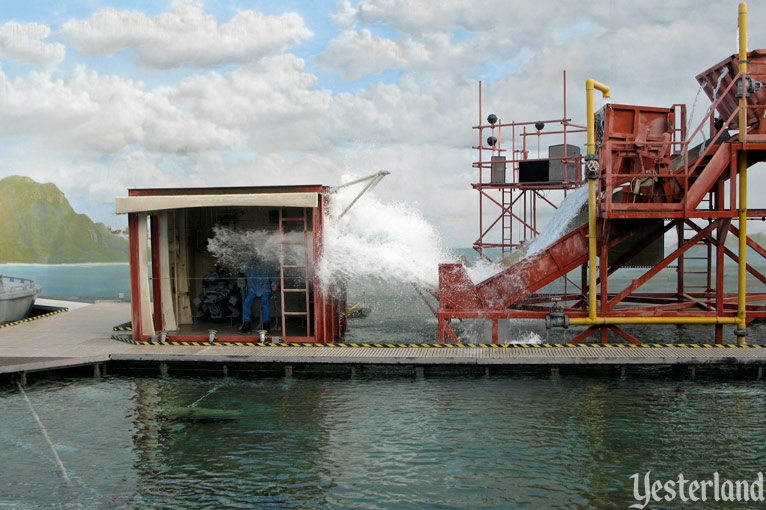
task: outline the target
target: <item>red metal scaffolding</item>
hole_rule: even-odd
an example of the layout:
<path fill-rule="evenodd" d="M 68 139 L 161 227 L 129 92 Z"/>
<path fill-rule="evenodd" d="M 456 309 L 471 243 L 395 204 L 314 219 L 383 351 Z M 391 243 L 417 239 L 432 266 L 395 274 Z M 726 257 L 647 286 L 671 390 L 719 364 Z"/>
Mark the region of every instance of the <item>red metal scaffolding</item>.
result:
<path fill-rule="evenodd" d="M 472 166 L 478 170 L 478 182 L 471 185 L 479 194 L 479 235 L 472 245 L 482 258 L 489 260 L 503 258 L 511 252 L 529 242 L 538 235 L 538 208 L 555 210 L 559 205 L 548 195 L 559 190 L 565 198 L 569 191 L 583 184 L 582 167 L 582 158 L 579 152 L 571 153 L 570 139 L 571 135 L 584 132 L 586 127 L 574 124 L 567 118 L 566 75 L 564 70 L 563 77 L 563 116 L 558 119 L 524 122 L 503 122 L 499 119 L 491 122 L 483 117 L 482 83 L 479 81 L 479 123 L 472 128 L 478 132 L 478 144 L 472 148 L 477 151 L 478 159 Z M 519 163 L 539 162 L 559 161 L 564 171 L 560 179 L 522 182 Z M 540 158 L 541 141 L 548 142 L 552 137 L 563 142 L 561 156 Z M 496 214 L 487 221 L 484 214 Z M 536 148 L 536 158 L 529 157 Z M 503 143 L 507 143 L 511 148 L 505 149 Z M 537 143 L 532 147 L 531 139 Z"/>
<path fill-rule="evenodd" d="M 766 249 L 747 236 L 736 252 L 725 244 L 728 234 L 739 238 L 744 218 L 766 218 L 766 209 L 749 208 L 736 178 L 746 178 L 746 168 L 766 159 L 766 88 L 766 49 L 747 53 L 748 72 L 739 71 L 740 57 L 734 54 L 696 77 L 714 104 L 696 129 L 687 137 L 685 106 L 653 107 L 609 103 L 594 115 L 597 154 L 588 166 L 595 189 L 595 232 L 583 223 L 541 251 L 522 259 L 484 282 L 473 283 L 462 264 L 440 264 L 438 324 L 439 341 L 461 342 L 452 320 L 481 319 L 492 321 L 491 338 L 471 340 L 498 342 L 498 321 L 506 319 L 543 319 L 552 326 L 585 325 L 585 330 L 571 336 L 570 342 L 577 343 L 596 333 L 605 344 L 610 330 L 632 344 L 641 341 L 622 327 L 626 324 L 708 324 L 713 326 L 715 343 L 723 343 L 723 324 L 733 324 L 740 342 L 747 333 L 743 325 L 766 315 L 766 288 L 746 292 L 744 271 L 766 285 L 766 276 L 750 264 L 741 264 L 738 293 L 725 290 L 724 258 L 740 263 L 745 243 L 756 254 L 766 257 Z M 514 249 L 537 234 L 536 219 L 539 185 L 524 185 L 519 174 L 528 160 L 527 140 L 529 123 L 495 123 L 475 125 L 480 137 L 478 166 L 481 183 L 472 185 L 480 192 L 480 235 L 474 246 L 483 256 L 488 248 Z M 502 156 L 500 127 L 511 130 L 513 179 L 511 183 L 485 184 L 484 174 L 494 162 L 483 157 L 484 150 Z M 581 267 L 582 283 L 578 293 L 544 293 L 542 288 Z M 677 265 L 675 292 L 641 292 L 641 288 L 673 264 Z M 643 274 L 620 289 L 610 282 L 610 277 L 622 267 L 647 267 Z M 589 239 L 595 237 L 598 263 L 590 266 L 597 274 L 596 285 L 588 292 Z M 483 222 L 484 199 L 501 208 L 501 215 L 486 228 Z M 515 214 L 512 206 L 526 194 L 536 197 L 522 215 Z M 670 231 L 675 230 L 679 244 L 666 255 L 661 242 Z M 570 182 L 568 177 L 552 186 L 565 191 L 583 183 L 578 172 Z M 522 225 L 517 239 L 505 234 L 505 220 Z M 498 223 L 504 231 L 500 242 L 488 242 L 487 237 Z M 575 126 L 566 116 L 556 121 L 563 126 L 560 135 L 567 136 Z M 704 143 L 693 147 L 692 140 L 707 127 Z M 496 200 L 490 194 L 494 189 L 510 199 Z M 484 145 L 484 132 L 489 128 L 494 138 Z M 520 150 L 516 145 L 516 129 L 521 130 Z M 532 136 L 541 136 L 539 123 Z"/>

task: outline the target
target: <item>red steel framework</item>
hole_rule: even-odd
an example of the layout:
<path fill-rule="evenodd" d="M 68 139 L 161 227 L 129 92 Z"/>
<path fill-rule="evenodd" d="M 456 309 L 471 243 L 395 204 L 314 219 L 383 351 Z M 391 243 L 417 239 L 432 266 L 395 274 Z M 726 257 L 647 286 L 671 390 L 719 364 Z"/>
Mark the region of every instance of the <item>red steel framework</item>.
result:
<path fill-rule="evenodd" d="M 740 54 L 729 57 L 696 77 L 714 104 L 696 129 L 687 137 L 685 105 L 662 108 L 609 103 L 594 115 L 595 156 L 588 158 L 591 219 L 541 250 L 482 282 L 473 284 L 462 264 L 441 264 L 439 268 L 439 307 L 437 312 L 439 341 L 461 342 L 452 321 L 456 319 L 484 319 L 492 322 L 491 342 L 497 343 L 499 319 L 545 319 L 548 326 L 585 325 L 585 330 L 571 337 L 570 343 L 578 343 L 596 333 L 605 344 L 610 330 L 632 344 L 641 341 L 621 327 L 626 324 L 708 324 L 713 326 L 715 344 L 723 343 L 723 324 L 735 325 L 738 342 L 745 342 L 747 323 L 766 316 L 766 290 L 746 291 L 746 273 L 766 285 L 766 276 L 746 261 L 747 248 L 766 258 L 766 249 L 746 235 L 747 218 L 766 218 L 766 210 L 747 206 L 747 168 L 766 159 L 766 87 L 766 50 L 745 51 L 743 31 L 743 3 L 740 7 Z M 654 262 L 641 276 L 620 289 L 609 285 L 611 275 L 649 252 L 671 230 L 676 229 L 679 245 L 669 254 L 659 253 Z M 639 292 L 640 288 L 673 263 L 677 264 L 676 292 Z M 542 293 L 543 286 L 564 277 L 581 267 L 582 285 L 578 293 Z M 497 246 L 484 239 L 502 217 L 485 229 L 482 224 L 475 248 L 481 253 L 487 247 L 514 247 L 520 244 L 506 238 Z M 725 291 L 724 261 L 727 257 L 738 264 L 737 292 Z M 493 201 L 511 219 L 523 224 L 522 232 L 536 233 L 534 220 L 514 215 L 506 202 Z M 692 257 L 705 284 L 695 289 L 687 283 Z M 496 146 L 479 145 L 479 174 L 490 167 L 480 154 L 486 150 L 501 153 L 499 138 Z M 479 184 L 481 219 L 484 198 L 490 200 L 489 189 L 505 189 Z M 708 125 L 708 135 L 703 143 L 692 147 L 692 141 Z M 730 234 L 740 241 L 736 252 L 724 243 Z M 591 99 L 594 82 L 608 96 L 610 88 L 589 80 Z M 508 187 L 521 193 L 533 191 L 515 184 Z M 505 129 L 522 127 L 531 123 L 503 125 Z M 557 121 L 565 127 L 573 126 L 566 117 Z M 480 135 L 491 125 L 476 125 Z M 523 144 L 521 161 L 528 154 Z"/>
<path fill-rule="evenodd" d="M 573 124 L 567 116 L 567 93 L 566 70 L 563 74 L 563 116 L 559 119 L 525 122 L 514 122 L 504 123 L 500 120 L 491 123 L 483 117 L 482 83 L 479 81 L 479 123 L 472 128 L 478 132 L 478 145 L 471 147 L 478 152 L 478 159 L 472 166 L 478 169 L 479 180 L 471 186 L 479 192 L 479 236 L 472 245 L 483 259 L 493 260 L 492 250 L 499 251 L 501 259 L 538 235 L 538 207 L 556 210 L 558 206 L 548 197 L 549 192 L 561 191 L 565 198 L 569 191 L 583 184 L 582 167 L 582 157 L 578 154 L 567 154 L 571 135 L 585 132 L 585 127 Z M 559 160 L 564 166 L 564 176 L 560 181 L 527 183 L 520 182 L 519 162 L 534 160 Z M 556 158 L 540 158 L 541 139 L 548 140 L 551 135 L 563 140 L 563 156 Z M 499 180 L 490 177 L 494 164 L 510 165 L 510 176 Z M 531 158 L 530 138 L 536 139 L 537 158 Z M 485 221 L 485 213 L 498 212 L 494 220 Z M 510 133 L 510 149 L 503 148 L 503 143 Z M 505 158 L 500 164 L 495 158 L 499 157 Z M 494 140 L 490 146 L 490 139 Z"/>

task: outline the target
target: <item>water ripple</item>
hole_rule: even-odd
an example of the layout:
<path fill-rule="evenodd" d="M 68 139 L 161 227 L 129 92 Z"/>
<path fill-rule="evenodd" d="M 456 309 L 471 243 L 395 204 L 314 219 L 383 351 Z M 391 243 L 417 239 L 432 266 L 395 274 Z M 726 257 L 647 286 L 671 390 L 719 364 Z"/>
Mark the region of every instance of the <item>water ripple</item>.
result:
<path fill-rule="evenodd" d="M 651 470 L 659 476 L 707 479 L 715 470 L 733 479 L 747 479 L 764 466 L 766 439 L 766 389 L 762 383 L 743 382 L 613 381 L 575 378 L 495 377 L 490 379 L 466 377 L 424 379 L 359 377 L 355 379 L 272 379 L 251 381 L 208 379 L 110 378 L 67 385 L 36 385 L 28 391 L 76 485 L 68 490 L 60 481 L 45 444 L 18 393 L 0 393 L 2 463 L 0 467 L 0 504 L 29 508 L 405 508 L 623 508 L 631 504 L 630 474 Z M 212 419 L 193 418 L 172 410 L 187 407 L 210 392 L 195 408 Z"/>

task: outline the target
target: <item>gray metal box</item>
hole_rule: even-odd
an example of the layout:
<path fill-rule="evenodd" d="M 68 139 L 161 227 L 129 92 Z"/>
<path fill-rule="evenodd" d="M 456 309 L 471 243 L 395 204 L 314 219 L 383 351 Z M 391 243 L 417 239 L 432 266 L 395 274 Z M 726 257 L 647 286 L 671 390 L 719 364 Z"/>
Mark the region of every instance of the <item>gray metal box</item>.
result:
<path fill-rule="evenodd" d="M 506 184 L 506 160 L 505 156 L 492 156 L 491 173 L 491 184 Z"/>
<path fill-rule="evenodd" d="M 549 158 L 551 158 L 548 174 L 548 182 L 562 182 L 565 178 L 565 169 L 567 181 L 573 181 L 575 177 L 575 165 L 572 163 L 565 163 L 559 159 L 553 159 L 565 157 L 565 146 L 567 159 L 573 159 L 581 154 L 580 147 L 569 144 L 561 144 L 559 145 L 553 145 L 549 147 Z"/>

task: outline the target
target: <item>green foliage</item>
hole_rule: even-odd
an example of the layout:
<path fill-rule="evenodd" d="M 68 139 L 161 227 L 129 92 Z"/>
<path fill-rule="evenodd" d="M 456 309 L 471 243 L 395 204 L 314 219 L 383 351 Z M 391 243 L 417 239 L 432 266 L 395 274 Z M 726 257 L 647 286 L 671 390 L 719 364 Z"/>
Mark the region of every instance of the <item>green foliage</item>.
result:
<path fill-rule="evenodd" d="M 0 263 L 55 263 L 126 262 L 128 258 L 128 240 L 110 232 L 104 224 L 94 222 L 84 214 L 76 214 L 63 193 L 52 183 L 42 184 L 24 176 L 12 176 L 0 180 Z"/>

